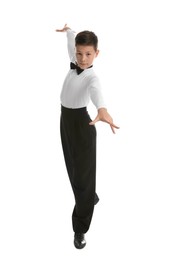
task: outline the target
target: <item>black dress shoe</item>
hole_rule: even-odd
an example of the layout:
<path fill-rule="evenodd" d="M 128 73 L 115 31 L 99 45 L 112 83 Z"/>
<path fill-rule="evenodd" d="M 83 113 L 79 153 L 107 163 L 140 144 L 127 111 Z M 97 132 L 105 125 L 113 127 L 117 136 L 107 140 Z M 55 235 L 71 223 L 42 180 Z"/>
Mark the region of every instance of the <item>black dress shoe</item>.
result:
<path fill-rule="evenodd" d="M 94 204 L 95 205 L 99 202 L 99 198 L 97 194 L 98 193 L 95 193 Z"/>
<path fill-rule="evenodd" d="M 86 241 L 83 233 L 75 233 L 74 238 L 74 244 L 77 249 L 81 249 L 85 247 L 86 243 Z"/>

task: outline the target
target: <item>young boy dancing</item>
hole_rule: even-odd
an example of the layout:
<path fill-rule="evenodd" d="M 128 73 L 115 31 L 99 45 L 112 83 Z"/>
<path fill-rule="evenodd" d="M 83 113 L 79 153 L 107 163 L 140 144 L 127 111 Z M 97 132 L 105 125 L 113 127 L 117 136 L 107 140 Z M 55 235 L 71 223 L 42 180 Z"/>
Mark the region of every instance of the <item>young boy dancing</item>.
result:
<path fill-rule="evenodd" d="M 96 133 L 95 122 L 102 121 L 108 123 L 114 133 L 119 127 L 113 123 L 113 119 L 107 111 L 101 91 L 99 80 L 93 69 L 93 60 L 97 57 L 99 52 L 98 47 L 98 37 L 91 31 L 83 31 L 77 34 L 65 24 L 64 28 L 55 30 L 58 32 L 66 32 L 67 36 L 67 43 L 70 62 L 70 69 L 64 81 L 61 93 L 61 120 L 60 125 L 62 146 L 67 170 L 75 199 L 75 204 L 72 216 L 72 221 L 74 233 L 74 244 L 77 249 L 82 249 L 86 246 L 85 234 L 89 229 L 93 214 L 94 206 L 99 200 L 99 199 L 95 191 L 96 187 Z M 87 107 L 90 99 L 96 107 L 98 112 L 96 118 L 92 121 L 87 111 Z"/>

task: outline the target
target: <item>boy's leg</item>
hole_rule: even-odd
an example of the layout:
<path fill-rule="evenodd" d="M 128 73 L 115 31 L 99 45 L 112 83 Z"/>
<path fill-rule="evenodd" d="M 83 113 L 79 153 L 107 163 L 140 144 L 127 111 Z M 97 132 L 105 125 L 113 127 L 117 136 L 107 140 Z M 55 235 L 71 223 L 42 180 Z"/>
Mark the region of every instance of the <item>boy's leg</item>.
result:
<path fill-rule="evenodd" d="M 91 221 L 93 213 L 95 201 L 95 192 L 96 170 L 96 131 L 95 126 L 90 126 L 89 123 L 91 120 L 87 112 L 80 115 L 80 119 L 75 121 L 75 115 L 69 114 L 68 118 L 61 116 L 61 134 L 62 144 L 64 155 L 66 165 L 69 177 L 75 197 L 75 201 L 76 203 L 72 215 L 73 229 L 75 233 L 85 233 L 88 231 Z"/>
<path fill-rule="evenodd" d="M 73 188 L 75 196 L 75 200 L 76 204 L 73 211 L 72 218 L 73 225 L 73 229 L 75 233 L 86 233 L 89 229 L 93 213 L 95 201 L 96 172 L 96 130 L 94 126 L 89 126 L 90 119 L 88 115 L 87 120 L 83 120 L 77 127 L 77 138 L 75 141 L 74 172 L 73 177 Z"/>
<path fill-rule="evenodd" d="M 71 184 L 72 185 L 73 168 L 73 164 L 72 153 L 71 149 L 70 142 L 67 130 L 66 131 L 65 120 L 61 114 L 60 128 L 61 140 L 63 151 L 65 162 L 68 174 Z"/>

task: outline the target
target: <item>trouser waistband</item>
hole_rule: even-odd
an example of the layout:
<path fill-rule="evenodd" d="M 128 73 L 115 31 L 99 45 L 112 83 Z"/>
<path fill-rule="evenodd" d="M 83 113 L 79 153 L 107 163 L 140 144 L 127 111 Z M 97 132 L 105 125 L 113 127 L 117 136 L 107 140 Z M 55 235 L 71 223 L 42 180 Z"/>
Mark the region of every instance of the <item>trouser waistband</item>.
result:
<path fill-rule="evenodd" d="M 82 114 L 86 112 L 87 112 L 87 107 L 77 108 L 72 109 L 74 108 L 67 108 L 61 105 L 61 112 L 64 113 L 73 115 L 77 114 L 80 115 L 78 114 Z"/>

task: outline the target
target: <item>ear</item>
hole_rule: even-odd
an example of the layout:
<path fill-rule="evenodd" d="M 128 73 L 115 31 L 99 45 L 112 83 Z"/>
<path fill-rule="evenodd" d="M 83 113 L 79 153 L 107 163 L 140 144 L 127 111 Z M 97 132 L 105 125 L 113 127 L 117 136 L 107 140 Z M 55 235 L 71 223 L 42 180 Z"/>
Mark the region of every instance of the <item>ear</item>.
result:
<path fill-rule="evenodd" d="M 96 50 L 96 54 L 95 57 L 97 57 L 100 51 L 98 50 Z"/>

